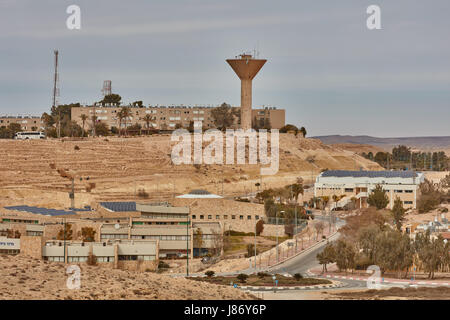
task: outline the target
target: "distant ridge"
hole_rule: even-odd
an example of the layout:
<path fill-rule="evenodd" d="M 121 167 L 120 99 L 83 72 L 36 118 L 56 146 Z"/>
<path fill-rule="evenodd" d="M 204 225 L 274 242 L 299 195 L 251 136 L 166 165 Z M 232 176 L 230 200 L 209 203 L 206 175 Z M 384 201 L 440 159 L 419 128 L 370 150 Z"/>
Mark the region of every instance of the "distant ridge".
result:
<path fill-rule="evenodd" d="M 346 143 L 353 144 L 363 144 L 376 146 L 385 149 L 389 149 L 397 145 L 403 145 L 423 149 L 450 148 L 450 136 L 407 137 L 387 138 L 381 138 L 364 135 L 355 136 L 347 135 L 329 135 L 325 136 L 319 136 L 311 137 L 320 140 L 326 144 L 342 144 Z"/>

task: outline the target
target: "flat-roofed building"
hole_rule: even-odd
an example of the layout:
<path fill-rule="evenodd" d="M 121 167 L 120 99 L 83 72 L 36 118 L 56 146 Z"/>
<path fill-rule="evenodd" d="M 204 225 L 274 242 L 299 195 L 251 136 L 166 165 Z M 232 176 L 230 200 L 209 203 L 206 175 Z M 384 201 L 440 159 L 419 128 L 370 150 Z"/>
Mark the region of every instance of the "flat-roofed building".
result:
<path fill-rule="evenodd" d="M 107 106 L 103 107 L 97 106 L 84 106 L 80 107 L 71 107 L 71 119 L 82 127 L 81 115 L 86 115 L 89 119 L 85 124 L 87 127 L 92 126 L 91 121 L 94 112 L 98 120 L 108 125 L 108 127 L 125 128 L 138 123 L 143 129 L 147 129 L 147 123 L 149 129 L 162 130 L 174 130 L 178 128 L 189 128 L 191 122 L 201 121 L 204 129 L 215 128 L 214 121 L 212 114 L 213 107 L 197 106 L 159 106 L 137 107 L 130 107 L 130 116 L 121 120 L 118 115 L 122 107 Z M 271 128 L 275 129 L 279 129 L 285 125 L 285 110 L 272 107 L 267 107 L 259 109 L 252 109 L 252 121 L 255 121 L 258 126 L 262 127 L 266 124 L 270 124 Z M 235 129 L 240 128 L 239 118 L 236 117 L 234 123 L 231 127 Z M 237 106 L 232 109 L 239 109 Z"/>
<path fill-rule="evenodd" d="M 316 179 L 314 186 L 314 197 L 320 197 L 327 196 L 332 200 L 333 195 L 342 197 L 337 204 L 333 204 L 332 206 L 342 207 L 351 202 L 352 198 L 356 198 L 359 207 L 367 207 L 367 199 L 371 192 L 379 185 L 385 190 L 389 200 L 388 208 L 392 209 L 396 198 L 400 198 L 405 208 L 416 208 L 417 199 L 419 191 L 419 186 L 424 180 L 424 174 L 419 172 L 409 171 L 362 171 L 329 170 L 321 173 Z"/>
<path fill-rule="evenodd" d="M 87 263 L 90 255 L 95 256 L 97 263 L 104 266 L 121 269 L 144 271 L 149 269 L 156 270 L 159 258 L 159 240 L 111 240 L 99 242 L 64 241 L 58 240 L 53 240 L 42 242 L 42 237 L 21 237 L 23 249 L 21 254 L 38 257 L 44 260 L 53 262 L 82 263 Z"/>
<path fill-rule="evenodd" d="M 183 206 L 173 206 L 168 203 L 152 203 L 111 202 L 102 204 L 115 214 L 116 223 L 103 223 L 100 230 L 100 239 L 103 241 L 114 239 L 144 240 L 151 239 L 159 241 L 159 258 L 181 258 L 186 257 L 188 248 L 190 258 L 202 255 L 216 250 L 219 245 L 215 238 L 221 238 L 222 232 L 222 226 L 219 222 L 209 223 L 194 223 L 190 215 L 190 211 L 189 207 Z M 199 230 L 201 231 L 202 239 L 202 248 L 195 248 L 194 241 L 194 235 Z M 123 214 L 128 221 L 124 221 L 124 217 L 119 217 L 120 210 L 124 210 Z"/>
<path fill-rule="evenodd" d="M 0 236 L 0 254 L 5 254 L 12 255 L 19 254 L 20 250 L 20 239 L 16 238 L 9 238 L 2 236 Z"/>

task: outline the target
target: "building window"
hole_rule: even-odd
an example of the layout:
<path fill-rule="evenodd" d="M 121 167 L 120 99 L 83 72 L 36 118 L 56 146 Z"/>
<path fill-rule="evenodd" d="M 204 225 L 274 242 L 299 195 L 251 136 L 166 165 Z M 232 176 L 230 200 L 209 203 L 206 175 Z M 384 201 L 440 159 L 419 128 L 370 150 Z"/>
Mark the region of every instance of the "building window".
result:
<path fill-rule="evenodd" d="M 251 220 L 251 215 L 248 215 L 247 218 L 249 220 Z"/>
<path fill-rule="evenodd" d="M 345 188 L 345 192 L 353 192 L 353 188 Z"/>
<path fill-rule="evenodd" d="M 208 215 L 208 219 L 212 219 L 212 215 Z"/>
<path fill-rule="evenodd" d="M 407 205 L 412 205 L 413 203 L 413 201 L 404 201 L 404 204 Z"/>
<path fill-rule="evenodd" d="M 224 219 L 228 219 L 228 215 L 224 215 L 224 217 L 223 215 Z"/>
<path fill-rule="evenodd" d="M 403 193 L 403 190 L 395 190 L 395 193 Z"/>
<path fill-rule="evenodd" d="M 408 193 L 413 193 L 413 190 L 406 190 L 403 192 Z"/>
<path fill-rule="evenodd" d="M 218 215 L 216 215 L 216 220 L 219 220 L 220 218 L 220 216 Z"/>
<path fill-rule="evenodd" d="M 237 217 L 234 215 L 232 215 L 232 219 L 235 219 Z"/>
<path fill-rule="evenodd" d="M 244 219 L 243 215 L 240 215 L 240 220 L 243 220 Z"/>
<path fill-rule="evenodd" d="M 192 215 L 192 219 L 196 219 L 196 215 Z"/>
<path fill-rule="evenodd" d="M 200 215 L 200 219 L 204 219 L 204 215 Z"/>
<path fill-rule="evenodd" d="M 255 220 L 259 220 L 259 215 L 255 215 Z"/>

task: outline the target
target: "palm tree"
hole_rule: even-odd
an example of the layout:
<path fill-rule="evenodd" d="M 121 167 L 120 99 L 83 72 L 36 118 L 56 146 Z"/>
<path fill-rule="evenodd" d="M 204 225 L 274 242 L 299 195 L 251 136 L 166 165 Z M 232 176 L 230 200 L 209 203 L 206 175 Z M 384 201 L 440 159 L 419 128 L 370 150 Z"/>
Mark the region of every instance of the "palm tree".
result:
<path fill-rule="evenodd" d="M 83 137 L 85 136 L 85 123 L 88 118 L 89 117 L 85 114 L 82 114 L 80 117 L 82 121 Z"/>
<path fill-rule="evenodd" d="M 127 129 L 127 120 L 131 115 L 131 111 L 129 107 L 124 106 L 120 111 L 121 115 L 125 121 L 125 129 Z"/>
<path fill-rule="evenodd" d="M 147 134 L 149 129 L 149 124 L 152 118 L 152 116 L 148 114 L 147 113 L 143 119 L 146 123 L 147 129 Z"/>
<path fill-rule="evenodd" d="M 332 197 L 333 200 L 335 204 L 335 208 L 336 210 L 338 199 L 339 201 L 339 197 L 338 196 L 334 194 Z"/>

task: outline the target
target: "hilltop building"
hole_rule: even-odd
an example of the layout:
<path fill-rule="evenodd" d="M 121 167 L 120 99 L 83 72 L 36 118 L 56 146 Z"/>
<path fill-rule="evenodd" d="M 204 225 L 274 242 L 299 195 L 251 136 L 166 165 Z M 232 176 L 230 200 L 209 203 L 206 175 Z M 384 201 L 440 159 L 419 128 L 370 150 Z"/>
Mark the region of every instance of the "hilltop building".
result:
<path fill-rule="evenodd" d="M 73 107 L 71 110 L 71 119 L 81 126 L 83 125 L 81 118 L 82 113 L 89 118 L 85 123 L 86 128 L 92 125 L 92 117 L 95 111 L 98 120 L 104 123 L 109 127 L 122 128 L 126 128 L 138 123 L 143 129 L 147 129 L 147 120 L 149 129 L 164 130 L 174 130 L 177 128 L 189 128 L 191 122 L 198 121 L 202 121 L 204 129 L 215 128 L 214 121 L 211 112 L 214 107 L 194 106 L 160 106 L 138 107 L 130 107 L 131 115 L 127 118 L 120 121 L 118 114 L 122 107 L 108 106 L 103 107 L 95 106 L 84 106 L 80 107 Z M 251 110 L 251 117 L 253 121 L 256 121 L 258 126 L 262 127 L 269 122 L 272 129 L 281 129 L 285 124 L 285 110 L 272 107 L 266 107 L 264 108 Z M 236 129 L 240 127 L 239 119 L 236 117 L 232 128 Z"/>
<path fill-rule="evenodd" d="M 37 131 L 44 130 L 45 128 L 43 121 L 42 122 L 41 117 L 37 116 L 5 116 L 0 115 L 0 127 L 4 127 L 5 128 L 9 126 L 9 125 L 13 123 L 20 124 L 23 131 Z"/>

